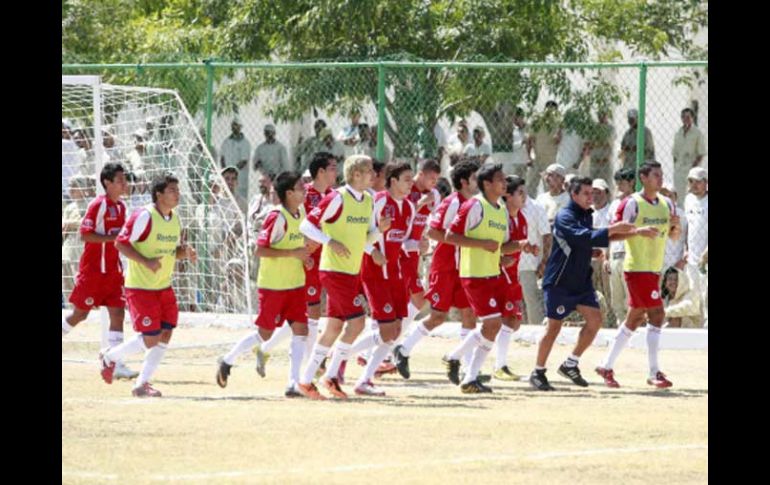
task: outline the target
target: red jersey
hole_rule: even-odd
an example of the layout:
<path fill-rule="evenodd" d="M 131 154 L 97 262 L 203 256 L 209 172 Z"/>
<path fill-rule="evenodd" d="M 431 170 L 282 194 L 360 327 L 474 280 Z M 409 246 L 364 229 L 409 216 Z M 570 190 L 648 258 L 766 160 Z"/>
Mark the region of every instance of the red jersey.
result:
<path fill-rule="evenodd" d="M 414 206 L 416 208 L 419 201 L 425 193 L 433 192 L 434 198 L 433 202 L 427 204 L 420 208 L 415 216 L 413 225 L 409 239 L 411 239 L 419 241 L 421 238 L 429 217 L 434 212 L 441 202 L 441 196 L 439 191 L 435 188 L 430 191 L 422 192 L 418 189 L 416 184 L 414 184 L 410 194 L 406 197 Z"/>
<path fill-rule="evenodd" d="M 380 235 L 373 246 L 384 254 L 388 262 L 384 267 L 376 265 L 370 255 L 365 254 L 362 269 L 362 275 L 366 278 L 372 277 L 373 273 L 379 273 L 386 279 L 400 277 L 400 269 L 399 260 L 402 247 L 413 228 L 413 222 L 415 218 L 415 209 L 411 202 L 406 198 L 399 202 L 392 197 L 388 191 L 383 191 L 376 194 L 374 202 L 374 222 L 377 226 L 382 217 L 391 217 L 391 226 L 385 233 Z"/>
<path fill-rule="evenodd" d="M 429 223 L 430 227 L 441 232 L 445 233 L 450 226 L 453 220 L 457 214 L 461 205 L 467 200 L 463 195 L 458 192 L 454 192 L 442 201 L 431 217 Z M 430 269 L 431 272 L 458 271 L 459 257 L 459 247 L 455 245 L 439 242 L 434 251 Z"/>
<path fill-rule="evenodd" d="M 84 218 L 81 223 L 80 230 L 81 235 L 92 233 L 100 235 L 117 235 L 126 221 L 126 205 L 122 200 L 112 201 L 105 195 L 100 195 L 89 204 Z M 122 273 L 122 267 L 119 257 L 119 253 L 114 242 L 94 243 L 87 242 L 79 264 L 79 273 L 84 274 L 95 274 Z"/>

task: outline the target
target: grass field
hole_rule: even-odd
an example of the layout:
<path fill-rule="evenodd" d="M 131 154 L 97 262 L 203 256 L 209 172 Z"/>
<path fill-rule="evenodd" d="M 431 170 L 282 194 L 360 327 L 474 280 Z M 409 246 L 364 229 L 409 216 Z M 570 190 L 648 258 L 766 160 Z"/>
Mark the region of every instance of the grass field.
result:
<path fill-rule="evenodd" d="M 661 351 L 660 361 L 675 387 L 659 391 L 645 384 L 647 361 L 645 350 L 626 349 L 616 367 L 616 377 L 623 387 L 614 390 L 604 387 L 592 370 L 607 348 L 590 348 L 582 358 L 581 367 L 591 386 L 583 390 L 557 375 L 558 363 L 568 355 L 570 347 L 556 345 L 549 364 L 549 376 L 558 391 L 549 393 L 536 392 L 525 382 L 502 383 L 492 380 L 492 395 L 465 395 L 447 381 L 439 358 L 457 341 L 437 338 L 423 339 L 411 358 L 412 378 L 408 382 L 393 374 L 379 381 L 388 394 L 385 398 L 361 398 L 352 394 L 352 385 L 343 386 L 352 395 L 349 401 L 314 402 L 282 397 L 288 371 L 287 345 L 279 346 L 268 364 L 268 376 L 262 380 L 255 372 L 252 353 L 244 355 L 233 370 L 226 390 L 215 384 L 216 358 L 246 331 L 196 327 L 178 329 L 152 384 L 165 395 L 158 399 L 131 398 L 129 382 L 102 383 L 96 366 L 98 327 L 91 324 L 78 327 L 62 343 L 62 483 L 71 483 L 499 483 L 613 483 L 707 483 L 708 462 L 708 351 Z M 513 370 L 525 376 L 533 367 L 536 347 L 511 344 L 509 363 Z M 351 384 L 362 369 L 351 362 L 346 378 Z M 141 355 L 137 354 L 127 364 L 139 371 Z M 484 370 L 490 373 L 495 351 L 491 353 Z"/>

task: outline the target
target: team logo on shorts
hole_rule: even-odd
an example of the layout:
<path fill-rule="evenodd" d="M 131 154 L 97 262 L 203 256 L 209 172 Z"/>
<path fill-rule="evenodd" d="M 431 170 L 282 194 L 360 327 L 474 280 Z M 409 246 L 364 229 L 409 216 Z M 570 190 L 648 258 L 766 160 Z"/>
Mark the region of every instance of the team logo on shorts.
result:
<path fill-rule="evenodd" d="M 497 302 L 496 302 L 495 298 L 490 298 L 489 302 L 489 306 L 493 308 L 495 308 L 497 306 Z"/>
<path fill-rule="evenodd" d="M 149 327 L 151 324 L 151 319 L 149 316 L 145 316 L 142 320 L 142 325 L 146 327 Z"/>
<path fill-rule="evenodd" d="M 317 292 L 316 288 L 312 286 L 308 288 L 308 295 L 311 296 L 315 296 Z"/>
<path fill-rule="evenodd" d="M 434 293 L 431 298 L 434 303 L 438 303 L 440 298 L 440 297 L 438 293 Z"/>
<path fill-rule="evenodd" d="M 658 299 L 659 297 L 659 292 L 657 290 L 653 290 L 651 294 L 651 298 L 654 299 Z"/>
<path fill-rule="evenodd" d="M 385 313 L 389 313 L 392 312 L 393 309 L 391 305 L 390 304 L 386 304 L 383 309 L 383 310 Z"/>
<path fill-rule="evenodd" d="M 564 306 L 563 305 L 559 305 L 556 310 L 559 315 L 564 314 L 566 310 Z"/>
<path fill-rule="evenodd" d="M 511 311 L 514 309 L 514 305 L 512 302 L 508 301 L 507 303 L 506 301 L 506 305 L 505 307 L 507 311 Z"/>
<path fill-rule="evenodd" d="M 85 301 L 86 305 L 90 305 L 89 306 L 94 304 L 94 299 L 91 297 L 87 297 Z"/>
<path fill-rule="evenodd" d="M 354 298 L 353 303 L 354 306 L 358 307 L 362 306 L 362 301 L 360 295 Z"/>

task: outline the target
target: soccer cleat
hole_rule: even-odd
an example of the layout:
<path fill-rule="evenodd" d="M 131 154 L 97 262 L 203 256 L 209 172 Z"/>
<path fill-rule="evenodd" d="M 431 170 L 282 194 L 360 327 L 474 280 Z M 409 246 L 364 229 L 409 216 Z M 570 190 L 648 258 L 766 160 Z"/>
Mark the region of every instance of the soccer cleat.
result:
<path fill-rule="evenodd" d="M 313 400 L 326 400 L 327 398 L 320 393 L 317 388 L 313 383 L 306 384 L 298 383 L 297 388 L 300 394 Z"/>
<path fill-rule="evenodd" d="M 607 369 L 600 367 L 595 368 L 596 373 L 602 377 L 606 386 L 612 388 L 618 388 L 620 387 L 619 383 L 615 380 L 614 375 L 614 371 L 611 369 Z"/>
<path fill-rule="evenodd" d="M 460 364 L 460 360 L 454 359 L 447 359 L 445 356 L 441 359 L 447 368 L 447 376 L 452 384 L 459 385 L 460 381 L 459 374 Z"/>
<path fill-rule="evenodd" d="M 262 351 L 258 345 L 256 352 L 256 370 L 259 375 L 264 378 L 266 374 L 265 369 L 266 371 L 266 364 L 270 357 L 270 354 Z"/>
<path fill-rule="evenodd" d="M 140 372 L 129 369 L 124 363 L 119 361 L 115 366 L 113 374 L 113 379 L 124 379 L 129 380 L 138 377 L 139 373 Z"/>
<path fill-rule="evenodd" d="M 520 376 L 512 372 L 507 365 L 506 365 L 496 370 L 494 374 L 494 378 L 498 380 L 505 381 L 518 381 L 520 378 Z"/>
<path fill-rule="evenodd" d="M 477 380 L 481 383 L 490 382 L 492 378 L 492 376 L 488 374 L 484 374 L 480 373 L 477 376 Z"/>
<path fill-rule="evenodd" d="M 100 352 L 99 355 L 100 371 L 102 379 L 108 384 L 112 383 L 115 366 L 114 361 L 108 364 L 105 359 L 105 355 L 108 349 Z"/>
<path fill-rule="evenodd" d="M 327 358 L 324 358 L 320 365 L 315 374 L 315 378 L 317 379 L 319 378 L 325 373 L 326 369 L 326 364 Z"/>
<path fill-rule="evenodd" d="M 582 387 L 588 387 L 588 383 L 582 376 L 578 367 L 577 366 L 571 367 L 567 367 L 564 363 L 559 367 L 558 372 L 560 375 L 569 379 L 575 384 Z"/>
<path fill-rule="evenodd" d="M 367 381 L 356 387 L 354 391 L 357 395 L 378 396 L 378 397 L 385 396 L 385 391 L 377 387 L 370 381 Z"/>
<path fill-rule="evenodd" d="M 405 379 L 410 379 L 409 357 L 403 354 L 402 350 L 404 346 L 399 345 L 395 347 L 393 352 L 397 370 L 400 375 Z"/>
<path fill-rule="evenodd" d="M 286 388 L 285 393 L 285 397 L 290 398 L 302 397 L 303 395 L 292 385 L 291 385 Z"/>
<path fill-rule="evenodd" d="M 145 383 L 140 386 L 132 389 L 132 395 L 136 397 L 160 397 L 162 396 L 161 392 L 155 389 L 148 383 Z"/>
<path fill-rule="evenodd" d="M 331 394 L 335 397 L 341 399 L 347 399 L 348 397 L 346 393 L 342 390 L 339 382 L 337 378 L 322 378 L 322 383 Z"/>
<path fill-rule="evenodd" d="M 389 362 L 384 362 L 380 364 L 375 372 L 375 377 L 378 378 L 382 377 L 383 375 L 397 373 L 397 368 L 393 363 Z"/>
<path fill-rule="evenodd" d="M 232 366 L 228 364 L 220 357 L 218 360 L 219 366 L 216 375 L 216 383 L 222 388 L 226 388 L 228 379 L 231 369 Z"/>
<path fill-rule="evenodd" d="M 541 370 L 535 369 L 531 374 L 529 378 L 530 384 L 537 389 L 543 391 L 552 391 L 556 389 L 549 383 L 547 378 L 545 374 L 546 373 L 545 369 Z"/>
<path fill-rule="evenodd" d="M 357 364 L 362 367 L 366 366 L 367 362 L 367 358 L 366 360 L 363 356 L 359 355 L 357 358 Z"/>
<path fill-rule="evenodd" d="M 668 380 L 664 373 L 659 370 L 654 377 L 650 377 L 647 379 L 647 383 L 654 386 L 658 388 L 668 388 L 672 386 L 672 382 Z"/>
<path fill-rule="evenodd" d="M 491 388 L 487 387 L 477 380 L 475 380 L 468 383 L 461 385 L 461 392 L 467 394 L 485 393 L 489 393 L 493 392 Z"/>

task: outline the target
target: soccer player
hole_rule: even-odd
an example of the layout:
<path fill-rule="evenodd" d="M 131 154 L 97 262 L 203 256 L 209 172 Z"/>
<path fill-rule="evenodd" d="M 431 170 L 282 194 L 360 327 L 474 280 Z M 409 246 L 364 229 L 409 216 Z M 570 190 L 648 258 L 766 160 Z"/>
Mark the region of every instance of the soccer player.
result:
<path fill-rule="evenodd" d="M 578 367 L 580 357 L 593 341 L 602 323 L 602 318 L 592 281 L 591 259 L 594 248 L 608 247 L 610 237 L 629 232 L 634 226 L 623 222 L 612 224 L 608 228 L 593 229 L 592 206 L 593 201 L 592 182 L 590 178 L 576 177 L 571 180 L 569 190 L 570 202 L 556 213 L 553 230 L 554 245 L 546 265 L 543 286 L 548 325 L 545 334 L 539 344 L 535 368 L 529 378 L 530 384 L 537 389 L 544 391 L 555 390 L 547 380 L 545 366 L 548 356 L 561 329 L 563 321 L 572 311 L 577 310 L 586 320 L 572 353 L 560 367 L 558 373 L 580 386 L 588 386 Z"/>
<path fill-rule="evenodd" d="M 669 388 L 673 384 L 660 369 L 658 361 L 658 352 L 661 328 L 665 318 L 665 313 L 659 285 L 667 237 L 676 240 L 681 236 L 680 222 L 673 201 L 659 194 L 663 180 L 661 165 L 656 162 L 647 162 L 638 170 L 643 189 L 623 200 L 615 215 L 615 220 L 630 223 L 637 228 L 625 238 L 626 254 L 624 265 L 624 278 L 627 284 L 629 311 L 623 324 L 619 328 L 615 340 L 603 362 L 596 370 L 608 387 L 620 387 L 614 376 L 613 365 L 635 330 L 647 320 L 647 332 L 646 337 L 650 372 L 647 383 L 658 388 Z"/>
<path fill-rule="evenodd" d="M 465 202 L 454 219 L 446 235 L 447 242 L 460 246 L 459 274 L 462 287 L 475 314 L 482 322 L 481 328 L 469 333 L 460 345 L 444 357 L 450 382 L 460 384 L 462 393 L 476 393 L 493 392 L 490 388 L 481 383 L 477 377 L 483 363 L 491 349 L 504 317 L 513 316 L 513 302 L 509 305 L 504 279 L 500 277 L 501 254 L 509 254 L 519 249 L 517 240 L 509 242 L 508 210 L 501 200 L 506 191 L 506 180 L 500 164 L 483 166 L 479 171 L 477 177 L 480 193 Z M 473 357 L 462 381 L 459 378 L 460 356 L 469 349 L 474 349 Z"/>
<path fill-rule="evenodd" d="M 309 238 L 323 245 L 319 269 L 321 285 L 327 292 L 327 324 L 324 332 L 314 346 L 298 386 L 299 392 L 312 399 L 325 399 L 312 382 L 315 373 L 337 338 L 342 333 L 330 363 L 320 381 L 335 397 L 346 400 L 347 394 L 341 389 L 337 374 L 340 363 L 348 357 L 351 345 L 363 329 L 365 315 L 358 292 L 362 259 L 366 244 L 375 241 L 378 236 L 389 228 L 390 218 L 382 218 L 378 229 L 373 219 L 373 200 L 366 190 L 370 185 L 373 171 L 371 158 L 364 155 L 352 155 L 345 160 L 343 169 L 346 185 L 337 189 L 325 197 L 300 226 L 300 230 Z M 371 257 L 376 259 L 384 257 L 375 249 Z"/>
<path fill-rule="evenodd" d="M 108 341 L 111 347 L 119 345 L 123 342 L 123 325 L 125 310 L 124 281 L 123 270 L 119 255 L 114 243 L 126 219 L 126 204 L 119 198 L 127 191 L 128 185 L 123 165 L 115 163 L 106 163 L 100 173 L 100 181 L 106 193 L 96 197 L 88 206 L 80 227 L 80 234 L 86 246 L 80 260 L 76 283 L 69 300 L 74 306 L 73 312 L 68 316 L 62 318 L 62 337 L 69 333 L 76 325 L 86 319 L 92 308 L 106 305 L 110 318 Z M 139 374 L 125 366 L 122 361 L 117 361 L 113 376 L 120 379 L 133 379 Z"/>
<path fill-rule="evenodd" d="M 153 180 L 151 191 L 153 203 L 135 211 L 123 227 L 115 243 L 117 248 L 129 261 L 125 281 L 125 293 L 134 329 L 139 335 L 129 341 L 102 351 L 99 357 L 102 378 L 108 384 L 112 382 L 115 363 L 127 355 L 146 350 L 142 369 L 131 393 L 138 397 L 160 397 L 161 393 L 150 385 L 150 379 L 163 358 L 178 319 L 178 308 L 172 282 L 176 259 L 190 259 L 194 264 L 197 260 L 197 254 L 191 246 L 180 244 L 181 225 L 176 208 L 180 201 L 179 180 L 169 172 Z"/>
<path fill-rule="evenodd" d="M 445 236 L 461 205 L 476 194 L 478 189 L 476 174 L 480 165 L 470 161 L 462 161 L 452 168 L 451 177 L 455 192 L 443 200 L 430 220 L 428 236 L 438 242 L 433 254 L 430 267 L 429 286 L 424 297 L 430 302 L 431 312 L 426 318 L 419 322 L 411 329 L 401 345 L 396 346 L 394 350 L 395 361 L 400 375 L 406 379 L 410 378 L 409 358 L 417 343 L 434 329 L 446 321 L 449 308 L 454 307 L 460 310 L 462 318 L 461 338 L 465 339 L 466 334 L 476 328 L 476 320 L 460 282 L 459 269 L 459 247 L 447 241 Z"/>
<path fill-rule="evenodd" d="M 308 322 L 306 298 L 305 262 L 310 258 L 310 253 L 306 247 L 304 235 L 298 229 L 305 216 L 303 205 L 305 198 L 305 189 L 299 173 L 283 172 L 276 177 L 274 186 L 281 203 L 280 207 L 271 211 L 262 226 L 257 243 L 257 256 L 261 258 L 257 282 L 260 311 L 255 321 L 258 330 L 245 336 L 221 360 L 216 378 L 219 387 L 226 387 L 231 368 L 238 356 L 254 347 L 268 341 L 275 329 L 287 321 L 293 334 L 290 349 L 290 381 L 285 393 L 286 397 L 295 397 L 299 395 L 296 387 L 308 336 Z"/>
<path fill-rule="evenodd" d="M 369 304 L 373 320 L 377 321 L 377 326 L 369 333 L 363 336 L 351 349 L 354 354 L 371 348 L 375 348 L 355 386 L 355 394 L 366 395 L 383 396 L 385 392 L 374 386 L 371 381 L 379 365 L 391 350 L 401 331 L 401 320 L 407 316 L 408 293 L 399 259 L 403 246 L 408 243 L 417 244 L 416 241 L 407 241 L 415 216 L 415 208 L 407 198 L 413 186 L 413 174 L 410 164 L 406 162 L 391 162 L 385 165 L 384 171 L 387 190 L 376 194 L 374 204 L 374 219 L 376 224 L 384 217 L 390 218 L 390 226 L 373 245 L 367 246 L 361 273 L 365 294 Z M 385 261 L 378 261 L 373 257 L 375 250 L 384 256 Z"/>

